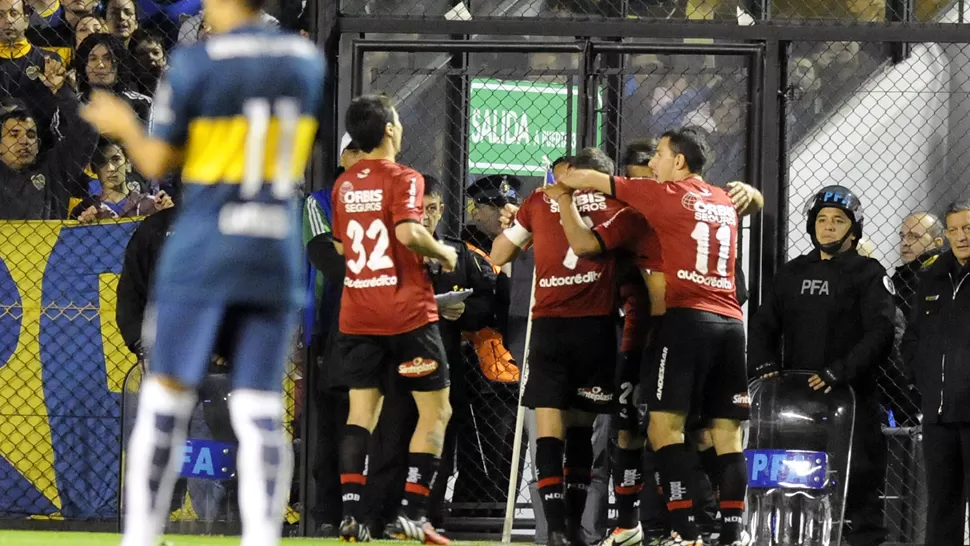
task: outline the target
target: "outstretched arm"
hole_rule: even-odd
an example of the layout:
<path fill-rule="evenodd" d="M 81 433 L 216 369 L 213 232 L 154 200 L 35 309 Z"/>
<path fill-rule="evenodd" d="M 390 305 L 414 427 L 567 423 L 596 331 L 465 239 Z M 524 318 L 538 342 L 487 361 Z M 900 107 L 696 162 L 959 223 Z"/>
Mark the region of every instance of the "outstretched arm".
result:
<path fill-rule="evenodd" d="M 182 163 L 183 156 L 182 151 L 165 141 L 149 137 L 139 121 L 137 114 L 125 101 L 110 93 L 96 90 L 92 95 L 89 103 L 82 108 L 81 113 L 82 117 L 97 128 L 102 133 L 121 142 L 137 170 L 147 178 L 158 178 Z"/>
<path fill-rule="evenodd" d="M 559 181 L 566 186 L 573 189 L 592 189 L 608 195 L 613 195 L 613 190 L 611 182 L 611 176 L 591 169 L 570 169 Z"/>
<path fill-rule="evenodd" d="M 726 184 L 728 194 L 736 208 L 739 216 L 746 216 L 754 214 L 761 210 L 764 206 L 764 199 L 762 193 L 751 185 L 737 181 Z"/>

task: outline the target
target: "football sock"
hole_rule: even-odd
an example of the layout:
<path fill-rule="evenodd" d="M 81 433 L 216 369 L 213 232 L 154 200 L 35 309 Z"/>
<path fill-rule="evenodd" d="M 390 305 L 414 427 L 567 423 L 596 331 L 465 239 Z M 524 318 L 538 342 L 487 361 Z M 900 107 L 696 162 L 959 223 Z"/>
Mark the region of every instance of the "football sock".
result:
<path fill-rule="evenodd" d="M 578 533 L 581 526 L 582 519 L 586 504 L 588 492 L 591 481 L 591 471 L 593 460 L 592 437 L 592 427 L 569 427 L 566 432 L 564 475 L 565 481 L 565 500 L 567 511 L 567 528 L 574 533 Z"/>
<path fill-rule="evenodd" d="M 666 446 L 656 451 L 658 466 L 662 480 L 672 529 L 679 534 L 682 539 L 689 541 L 694 541 L 700 536 L 696 523 L 693 508 L 694 504 L 693 500 L 692 479 L 693 470 L 696 465 L 696 451 L 685 444 L 681 443 Z"/>
<path fill-rule="evenodd" d="M 403 512 L 408 519 L 419 520 L 426 516 L 431 487 L 433 486 L 441 460 L 439 456 L 426 453 L 409 453 L 409 462 L 408 473 L 405 485 L 405 491 L 402 501 Z"/>
<path fill-rule="evenodd" d="M 743 453 L 731 453 L 718 456 L 720 483 L 720 509 L 722 520 L 722 525 L 720 539 L 721 544 L 729 544 L 739 539 L 741 534 L 747 484 L 747 470 L 745 458 Z"/>
<path fill-rule="evenodd" d="M 357 425 L 347 425 L 339 449 L 339 463 L 344 517 L 353 517 L 360 522 L 360 501 L 366 483 L 365 470 L 370 431 Z"/>
<path fill-rule="evenodd" d="M 536 451 L 537 487 L 541 499 L 541 503 L 547 522 L 549 532 L 564 532 L 566 527 L 566 510 L 563 491 L 563 458 L 564 442 L 555 437 L 544 437 L 536 439 Z"/>
<path fill-rule="evenodd" d="M 720 465 L 718 456 L 715 449 L 713 447 L 697 452 L 703 469 L 712 485 L 712 489 L 716 498 L 719 484 Z"/>
<path fill-rule="evenodd" d="M 625 529 L 631 529 L 637 526 L 639 522 L 639 513 L 640 495 L 643 488 L 642 457 L 642 449 L 625 449 L 617 448 L 614 453 L 614 459 L 612 472 L 618 513 L 617 520 L 617 527 Z"/>
<path fill-rule="evenodd" d="M 281 393 L 238 388 L 229 394 L 229 408 L 233 429 L 238 439 L 237 469 L 239 488 L 238 493 L 242 526 L 241 546 L 274 546 L 281 541 L 283 517 L 292 483 L 293 467 L 293 452 L 282 423 L 284 412 L 283 401 Z"/>
<path fill-rule="evenodd" d="M 148 377 L 142 385 L 138 413 L 127 450 L 127 470 L 125 478 L 126 519 L 122 546 L 142 546 L 155 543 L 164 530 L 170 512 L 172 496 L 183 458 L 189 420 L 196 403 L 196 393 L 175 391 L 165 388 L 157 379 Z"/>

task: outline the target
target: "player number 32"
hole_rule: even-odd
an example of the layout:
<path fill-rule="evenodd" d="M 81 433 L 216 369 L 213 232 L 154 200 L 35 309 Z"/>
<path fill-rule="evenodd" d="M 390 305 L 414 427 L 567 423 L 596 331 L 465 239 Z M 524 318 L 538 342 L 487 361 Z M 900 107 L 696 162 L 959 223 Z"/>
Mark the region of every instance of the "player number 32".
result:
<path fill-rule="evenodd" d="M 351 251 L 357 257 L 347 261 L 347 266 L 355 275 L 361 273 L 365 267 L 372 271 L 394 268 L 393 260 L 386 253 L 389 246 L 389 236 L 387 226 L 379 219 L 374 219 L 366 229 L 356 220 L 350 220 L 347 225 L 347 235 L 351 241 Z M 369 241 L 373 241 L 373 247 L 369 254 L 365 246 L 365 238 Z"/>

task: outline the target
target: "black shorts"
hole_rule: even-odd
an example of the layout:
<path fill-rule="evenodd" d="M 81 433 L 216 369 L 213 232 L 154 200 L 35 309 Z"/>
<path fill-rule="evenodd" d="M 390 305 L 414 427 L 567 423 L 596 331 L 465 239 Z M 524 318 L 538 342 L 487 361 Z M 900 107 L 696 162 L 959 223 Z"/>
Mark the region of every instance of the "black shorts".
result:
<path fill-rule="evenodd" d="M 397 370 L 396 376 L 408 390 L 421 392 L 439 390 L 449 386 L 449 369 L 437 323 L 430 323 L 409 332 L 389 336 L 369 335 L 339 334 L 337 342 L 340 358 L 340 377 L 337 383 L 350 389 L 383 388 L 388 377 L 395 377 L 387 371 L 392 367 Z"/>
<path fill-rule="evenodd" d="M 621 353 L 616 376 L 617 412 L 618 416 L 616 427 L 620 430 L 635 432 L 641 431 L 641 424 L 646 417 L 646 406 L 643 402 L 641 386 L 641 363 L 647 358 L 645 350 L 636 349 L 632 351 Z"/>
<path fill-rule="evenodd" d="M 616 325 L 610 316 L 594 317 L 561 318 L 547 317 L 533 319 L 528 358 L 528 376 L 522 403 L 527 408 L 539 408 L 576 409 L 593 413 L 611 413 L 614 408 L 614 380 L 616 368 Z"/>
<path fill-rule="evenodd" d="M 740 420 L 747 420 L 750 414 L 745 349 L 745 333 L 742 321 L 707 312 L 687 309 L 671 309 L 666 312 L 653 355 L 653 362 L 644 373 L 643 386 L 649 411 L 677 412 L 708 419 L 718 418 Z"/>

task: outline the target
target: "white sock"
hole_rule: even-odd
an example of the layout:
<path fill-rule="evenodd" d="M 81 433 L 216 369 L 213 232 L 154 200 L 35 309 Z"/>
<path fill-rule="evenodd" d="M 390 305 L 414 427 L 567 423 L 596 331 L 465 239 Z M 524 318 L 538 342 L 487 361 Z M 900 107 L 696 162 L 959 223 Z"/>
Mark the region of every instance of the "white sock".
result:
<path fill-rule="evenodd" d="M 282 395 L 278 393 L 245 389 L 236 389 L 229 394 L 229 405 L 232 424 L 239 442 L 237 458 L 238 492 L 239 504 L 243 527 L 242 546 L 276 546 L 281 540 L 283 515 L 289 496 L 293 472 L 293 459 L 292 446 L 282 424 L 284 411 Z"/>
<path fill-rule="evenodd" d="M 183 458 L 189 420 L 196 403 L 196 394 L 192 392 L 180 392 L 167 389 L 156 378 L 148 377 L 142 385 L 137 416 L 127 451 L 127 469 L 124 477 L 126 506 L 125 529 L 122 546 L 154 546 L 162 532 L 168 519 L 173 491 Z"/>

